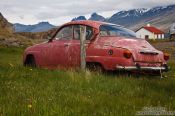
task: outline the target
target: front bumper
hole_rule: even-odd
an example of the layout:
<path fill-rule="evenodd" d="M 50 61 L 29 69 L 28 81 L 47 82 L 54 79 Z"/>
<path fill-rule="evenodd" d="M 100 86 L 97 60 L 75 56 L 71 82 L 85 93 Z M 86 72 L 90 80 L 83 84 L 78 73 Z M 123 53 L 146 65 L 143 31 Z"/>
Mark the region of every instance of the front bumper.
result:
<path fill-rule="evenodd" d="M 117 70 L 121 70 L 132 71 L 165 71 L 165 72 L 169 70 L 168 66 L 166 64 L 165 66 L 157 67 L 148 67 L 134 66 L 116 66 Z"/>

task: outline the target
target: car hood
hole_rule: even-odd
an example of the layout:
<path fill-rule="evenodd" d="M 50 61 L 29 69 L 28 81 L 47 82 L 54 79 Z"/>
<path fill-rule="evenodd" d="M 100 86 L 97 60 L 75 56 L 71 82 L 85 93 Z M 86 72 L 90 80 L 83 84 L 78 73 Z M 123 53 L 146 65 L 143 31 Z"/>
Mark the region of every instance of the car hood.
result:
<path fill-rule="evenodd" d="M 34 51 L 38 51 L 42 50 L 42 46 L 43 47 L 48 43 L 46 42 L 42 42 L 44 43 L 36 44 L 34 45 L 26 48 L 25 51 L 25 52 Z"/>

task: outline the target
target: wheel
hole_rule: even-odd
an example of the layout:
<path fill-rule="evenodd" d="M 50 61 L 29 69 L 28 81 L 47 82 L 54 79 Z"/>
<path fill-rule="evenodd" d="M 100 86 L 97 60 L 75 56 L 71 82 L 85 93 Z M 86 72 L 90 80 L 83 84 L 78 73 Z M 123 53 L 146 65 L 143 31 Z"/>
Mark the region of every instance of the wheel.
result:
<path fill-rule="evenodd" d="M 24 65 L 30 67 L 36 67 L 36 64 L 35 59 L 33 55 L 28 55 L 26 58 Z"/>
<path fill-rule="evenodd" d="M 104 73 L 105 71 L 105 70 L 101 64 L 97 63 L 87 63 L 87 69 L 89 69 L 91 71 L 100 73 Z"/>
<path fill-rule="evenodd" d="M 172 35 L 170 35 L 170 40 L 172 40 Z"/>
<path fill-rule="evenodd" d="M 175 34 L 171 34 L 170 36 L 170 40 L 171 40 L 175 39 Z"/>

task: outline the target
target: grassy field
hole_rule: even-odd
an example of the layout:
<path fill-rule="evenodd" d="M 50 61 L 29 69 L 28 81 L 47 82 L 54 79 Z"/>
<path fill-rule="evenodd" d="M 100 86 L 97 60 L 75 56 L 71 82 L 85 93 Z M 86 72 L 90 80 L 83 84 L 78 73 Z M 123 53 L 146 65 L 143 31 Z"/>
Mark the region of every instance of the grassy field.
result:
<path fill-rule="evenodd" d="M 170 111 L 175 111 L 175 63 L 174 58 L 170 60 L 169 64 L 171 67 L 171 71 L 165 73 L 166 77 L 162 79 L 159 77 L 142 76 L 138 78 L 131 76 L 116 74 L 117 75 L 109 74 L 100 74 L 87 72 L 63 71 L 55 70 L 35 69 L 27 68 L 22 66 L 22 56 L 23 48 L 14 48 L 0 47 L 0 116 L 67 116 L 133 116 L 144 107 L 159 107 L 157 106 L 166 107 Z"/>

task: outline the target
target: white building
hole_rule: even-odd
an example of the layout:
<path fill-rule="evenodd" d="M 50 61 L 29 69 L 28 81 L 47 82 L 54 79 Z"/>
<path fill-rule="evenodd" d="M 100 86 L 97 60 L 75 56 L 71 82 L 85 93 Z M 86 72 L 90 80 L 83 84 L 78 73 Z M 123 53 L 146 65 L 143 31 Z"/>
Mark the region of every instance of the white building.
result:
<path fill-rule="evenodd" d="M 145 26 L 141 28 L 136 31 L 136 35 L 138 38 L 142 38 L 145 39 L 143 38 L 148 39 L 164 39 L 164 32 L 163 32 L 155 27 L 148 25 L 146 26 Z"/>

